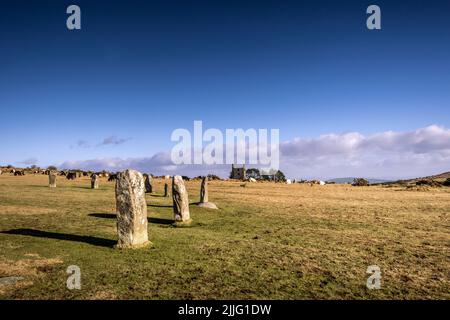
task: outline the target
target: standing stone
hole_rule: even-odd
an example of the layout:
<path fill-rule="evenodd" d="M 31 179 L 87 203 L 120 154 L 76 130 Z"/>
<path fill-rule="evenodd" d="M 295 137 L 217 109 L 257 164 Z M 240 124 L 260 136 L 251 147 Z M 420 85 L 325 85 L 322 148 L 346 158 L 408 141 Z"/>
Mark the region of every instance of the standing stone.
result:
<path fill-rule="evenodd" d="M 145 177 L 145 187 L 146 193 L 152 193 L 153 188 L 152 187 L 152 178 L 150 174 L 146 174 L 144 175 Z"/>
<path fill-rule="evenodd" d="M 147 226 L 147 205 L 145 199 L 145 192 L 144 179 L 142 174 L 134 170 L 128 170 L 119 173 L 116 182 L 116 187 L 115 189 L 116 195 L 117 220 L 118 240 L 117 248 L 136 248 L 143 247 L 149 244 Z"/>
<path fill-rule="evenodd" d="M 56 172 L 52 171 L 49 171 L 49 187 L 54 188 L 56 187 L 56 180 L 57 176 Z"/>
<path fill-rule="evenodd" d="M 168 187 L 169 188 L 167 181 L 164 186 L 164 197 L 169 197 Z"/>
<path fill-rule="evenodd" d="M 91 188 L 94 189 L 98 189 L 99 187 L 99 179 L 97 175 L 95 174 L 93 174 L 91 178 Z"/>
<path fill-rule="evenodd" d="M 200 193 L 200 203 L 204 203 L 208 202 L 208 179 L 206 176 L 202 178 L 201 188 Z"/>
<path fill-rule="evenodd" d="M 208 191 L 208 177 L 206 176 L 202 178 L 202 180 L 200 192 L 200 201 L 198 204 L 199 207 L 203 207 L 213 209 L 218 209 L 216 205 L 214 203 L 207 201 L 209 200 Z"/>
<path fill-rule="evenodd" d="M 173 204 L 174 216 L 175 224 L 183 225 L 187 225 L 191 222 L 189 210 L 189 203 L 188 194 L 183 180 L 181 176 L 177 175 L 172 178 L 172 192 Z"/>

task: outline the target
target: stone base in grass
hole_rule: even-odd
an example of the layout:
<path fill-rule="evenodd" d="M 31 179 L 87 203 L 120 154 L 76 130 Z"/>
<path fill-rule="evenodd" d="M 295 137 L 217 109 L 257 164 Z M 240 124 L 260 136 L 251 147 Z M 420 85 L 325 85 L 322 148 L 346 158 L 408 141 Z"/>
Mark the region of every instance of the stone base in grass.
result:
<path fill-rule="evenodd" d="M 197 206 L 200 207 L 211 209 L 218 209 L 218 208 L 214 203 L 210 202 L 204 202 L 202 203 L 198 203 Z"/>
<path fill-rule="evenodd" d="M 114 248 L 121 249 L 140 249 L 150 247 L 154 246 L 153 245 L 153 243 L 149 241 L 148 241 L 141 244 L 135 245 L 118 245 L 118 244 L 114 246 Z"/>
<path fill-rule="evenodd" d="M 190 220 L 182 221 L 175 221 L 172 225 L 175 227 L 188 227 L 192 225 L 192 219 L 188 219 Z"/>

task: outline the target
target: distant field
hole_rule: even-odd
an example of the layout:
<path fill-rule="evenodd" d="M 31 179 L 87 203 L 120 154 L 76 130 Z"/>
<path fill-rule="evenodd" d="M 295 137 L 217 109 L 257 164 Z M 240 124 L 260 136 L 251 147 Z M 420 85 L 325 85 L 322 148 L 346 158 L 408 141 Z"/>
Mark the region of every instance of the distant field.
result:
<path fill-rule="evenodd" d="M 14 176 L 0 175 L 0 277 L 23 276 L 23 280 L 14 285 L 0 285 L 0 298 L 5 299 L 380 299 L 450 299 L 450 188 L 434 188 L 428 191 L 410 190 L 399 187 L 354 187 L 343 185 L 312 186 L 265 183 L 247 183 L 245 189 L 237 182 L 210 182 L 210 199 L 221 208 L 214 212 L 191 205 L 191 216 L 195 223 L 191 228 L 172 228 L 172 198 L 163 198 L 163 180 L 155 180 L 155 194 L 147 195 L 149 227 L 149 238 L 153 245 L 151 249 L 121 250 L 112 248 L 116 241 L 114 184 L 102 178 L 99 190 L 91 190 L 88 177 L 71 182 L 58 176 L 58 188 L 48 189 L 48 177 L 41 175 Z M 382 271 L 381 290 L 367 290 L 366 284 L 368 265 L 378 265 Z M 82 290 L 68 290 L 66 269 L 70 264 L 81 267 Z M 200 181 L 192 181 L 187 184 L 191 203 L 198 202 Z"/>

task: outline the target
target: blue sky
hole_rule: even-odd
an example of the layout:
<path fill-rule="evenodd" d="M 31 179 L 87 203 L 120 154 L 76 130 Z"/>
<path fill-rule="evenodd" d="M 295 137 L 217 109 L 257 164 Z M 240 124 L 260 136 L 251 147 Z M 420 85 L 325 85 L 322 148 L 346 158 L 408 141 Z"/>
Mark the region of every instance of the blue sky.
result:
<path fill-rule="evenodd" d="M 177 128 L 192 128 L 194 120 L 202 120 L 206 128 L 280 128 L 280 140 L 290 143 L 296 138 L 317 140 L 324 135 L 356 132 L 367 138 L 388 131 L 410 134 L 435 124 L 443 129 L 440 139 L 446 140 L 450 121 L 450 3 L 445 1 L 109 1 L 4 1 L 0 13 L 0 111 L 3 119 L 0 131 L 0 164 L 36 163 L 43 166 L 71 162 L 79 166 L 87 165 L 82 161 L 100 159 L 144 159 L 169 150 L 173 145 L 169 135 Z M 410 156 L 413 168 L 404 167 L 403 172 L 388 167 L 392 157 L 384 159 L 385 167 L 370 174 L 380 177 L 398 176 L 444 169 L 440 164 L 434 167 L 429 164 L 447 161 L 448 151 L 446 143 L 438 155 L 426 153 L 429 162 L 420 164 Z M 82 30 L 69 32 L 66 27 L 66 7 L 71 4 L 80 5 L 82 14 Z M 366 7 L 371 4 L 380 5 L 382 13 L 382 30 L 370 31 L 366 28 Z M 330 177 L 334 174 L 323 167 L 312 170 L 286 165 L 289 174 L 296 177 Z M 360 173 L 349 166 L 345 173 Z"/>

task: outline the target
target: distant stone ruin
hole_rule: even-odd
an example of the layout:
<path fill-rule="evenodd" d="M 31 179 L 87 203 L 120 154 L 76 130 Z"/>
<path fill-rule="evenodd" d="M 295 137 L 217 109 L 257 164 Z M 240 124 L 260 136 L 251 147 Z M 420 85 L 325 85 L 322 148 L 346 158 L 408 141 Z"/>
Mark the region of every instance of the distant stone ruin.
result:
<path fill-rule="evenodd" d="M 246 178 L 246 172 L 245 165 L 242 165 L 242 167 L 236 167 L 233 163 L 232 168 L 232 170 L 230 174 L 230 179 L 245 180 Z"/>

